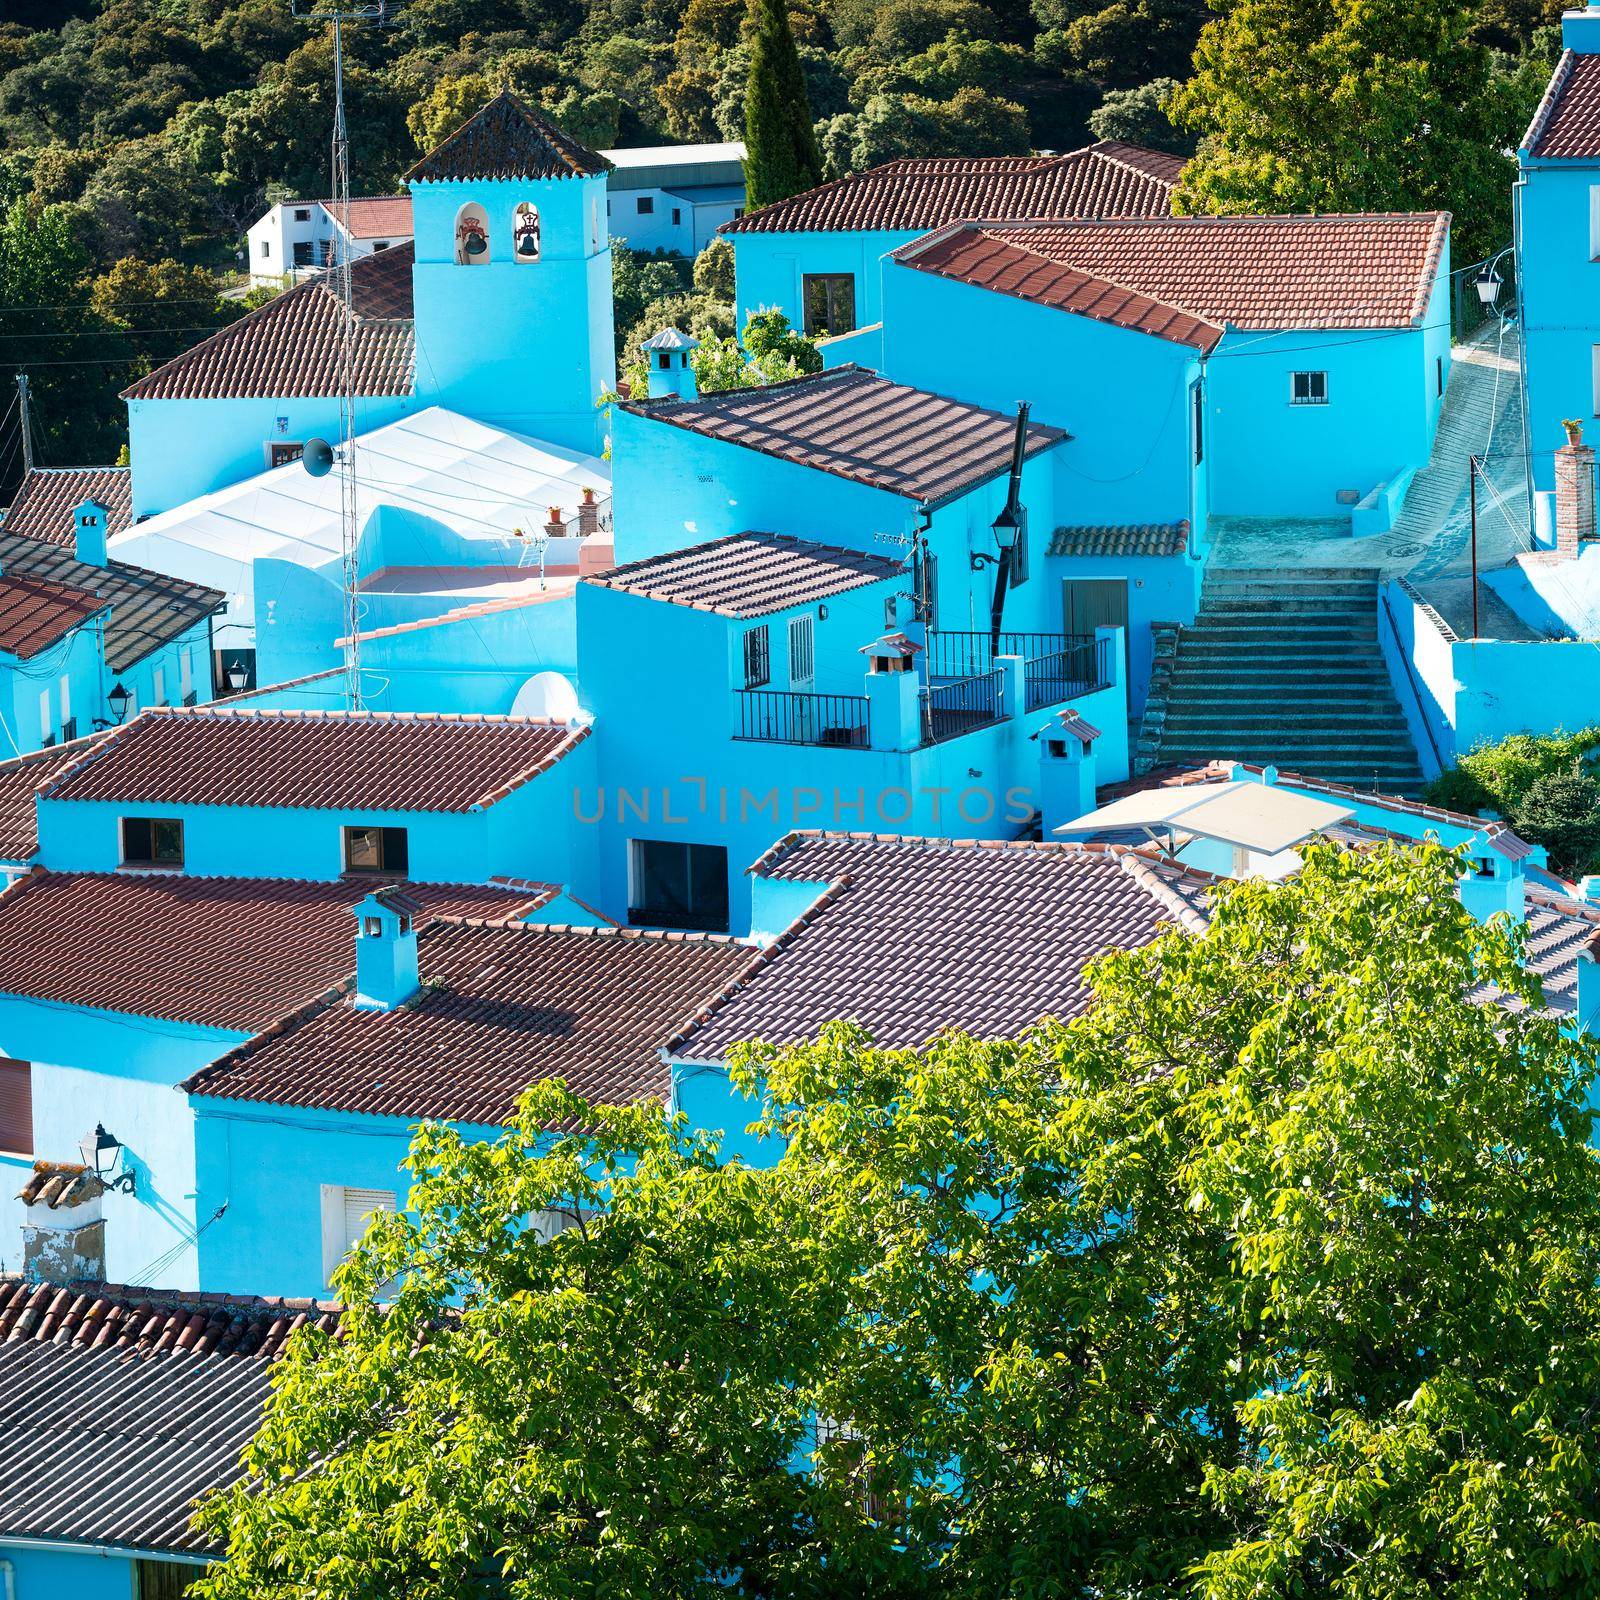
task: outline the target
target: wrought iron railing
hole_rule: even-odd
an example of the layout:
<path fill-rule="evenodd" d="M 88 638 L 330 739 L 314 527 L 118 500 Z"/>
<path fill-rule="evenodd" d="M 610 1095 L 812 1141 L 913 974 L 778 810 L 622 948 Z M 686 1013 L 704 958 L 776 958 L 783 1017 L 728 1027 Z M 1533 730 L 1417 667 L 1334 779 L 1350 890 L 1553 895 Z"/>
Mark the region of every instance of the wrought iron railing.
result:
<path fill-rule="evenodd" d="M 926 637 L 926 675 L 933 680 L 965 678 L 993 671 L 995 656 L 1016 655 L 1029 659 L 1057 652 L 1077 642 L 1082 636 L 1036 631 L 1001 631 L 997 650 L 992 632 L 931 630 Z"/>
<path fill-rule="evenodd" d="M 1025 691 L 1025 711 L 1029 712 L 1104 688 L 1110 683 L 1109 640 L 1092 635 L 1067 636 L 1062 648 L 1027 658 L 1024 667 Z"/>
<path fill-rule="evenodd" d="M 736 690 L 739 710 L 735 739 L 828 747 L 867 748 L 869 744 L 868 703 L 866 696 L 766 690 Z"/>
<path fill-rule="evenodd" d="M 968 677 L 932 683 L 921 691 L 923 740 L 930 744 L 952 739 L 1003 720 L 1006 714 L 1004 703 L 1004 673 L 995 670 Z"/>

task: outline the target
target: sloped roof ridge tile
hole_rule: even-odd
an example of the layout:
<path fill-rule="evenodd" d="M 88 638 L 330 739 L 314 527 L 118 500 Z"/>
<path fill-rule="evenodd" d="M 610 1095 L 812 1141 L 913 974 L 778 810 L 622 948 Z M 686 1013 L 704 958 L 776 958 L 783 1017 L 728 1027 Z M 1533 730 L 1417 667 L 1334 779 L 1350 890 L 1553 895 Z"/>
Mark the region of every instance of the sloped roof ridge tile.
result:
<path fill-rule="evenodd" d="M 1561 53 L 1544 92 L 1521 142 L 1521 147 L 1537 157 L 1541 154 L 1540 147 L 1564 92 L 1573 75 L 1577 57 L 1573 50 L 1566 48 Z"/>
<path fill-rule="evenodd" d="M 567 176 L 600 176 L 613 169 L 610 161 L 584 145 L 508 88 L 502 88 L 493 98 L 464 121 L 407 171 L 405 182 L 469 181 L 476 178 L 535 180 Z M 530 160 L 530 144 L 537 154 Z M 486 148 L 474 148 L 480 140 Z"/>

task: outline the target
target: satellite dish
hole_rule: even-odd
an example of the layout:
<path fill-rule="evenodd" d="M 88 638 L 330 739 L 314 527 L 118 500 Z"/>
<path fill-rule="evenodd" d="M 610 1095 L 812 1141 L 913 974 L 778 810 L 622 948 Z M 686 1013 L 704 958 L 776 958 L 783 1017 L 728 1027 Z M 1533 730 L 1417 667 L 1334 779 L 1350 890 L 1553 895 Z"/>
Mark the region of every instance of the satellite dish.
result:
<path fill-rule="evenodd" d="M 335 458 L 332 446 L 324 439 L 313 437 L 306 442 L 302 456 L 302 463 L 306 473 L 315 478 L 319 478 L 328 474 L 333 466 Z"/>
<path fill-rule="evenodd" d="M 580 708 L 576 689 L 569 679 L 557 671 L 545 671 L 537 674 L 523 684 L 515 697 L 510 714 L 514 716 L 544 718 L 560 722 L 570 722 L 578 715 Z"/>

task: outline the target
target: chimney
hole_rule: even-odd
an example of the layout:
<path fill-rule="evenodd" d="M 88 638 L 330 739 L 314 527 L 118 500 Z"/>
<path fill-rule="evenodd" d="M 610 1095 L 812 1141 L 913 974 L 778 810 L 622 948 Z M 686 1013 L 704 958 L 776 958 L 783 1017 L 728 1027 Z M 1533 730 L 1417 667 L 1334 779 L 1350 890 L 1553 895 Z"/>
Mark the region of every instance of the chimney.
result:
<path fill-rule="evenodd" d="M 578 523 L 579 537 L 587 539 L 596 534 L 599 528 L 599 510 L 593 488 L 584 487 L 581 492 L 581 499 L 578 512 Z"/>
<path fill-rule="evenodd" d="M 1583 543 L 1596 536 L 1595 448 L 1582 442 L 1582 422 L 1568 420 L 1563 423 L 1568 441 L 1554 452 L 1556 548 L 1562 556 L 1577 557 Z M 1596 14 L 1596 26 L 1600 28 L 1600 14 Z"/>
<path fill-rule="evenodd" d="M 106 1273 L 105 1228 L 102 1211 L 103 1185 L 98 1177 L 81 1164 L 38 1161 L 18 1198 L 24 1204 L 23 1241 L 23 1277 L 32 1282 L 67 1284 L 83 1280 L 104 1281 Z"/>
<path fill-rule="evenodd" d="M 872 750 L 899 752 L 917 749 L 922 741 L 920 678 L 915 669 L 915 658 L 924 648 L 902 632 L 890 632 L 860 650 L 868 657 L 867 688 L 869 745 Z"/>
<path fill-rule="evenodd" d="M 1485 922 L 1498 913 L 1505 913 L 1515 922 L 1525 921 L 1525 863 L 1532 849 L 1502 824 L 1492 824 L 1474 836 L 1467 846 L 1466 867 L 1459 888 L 1461 902 L 1476 919 Z"/>
<path fill-rule="evenodd" d="M 1575 959 L 1576 973 L 1574 1023 L 1581 1029 L 1592 1034 L 1600 1034 L 1600 929 L 1597 929 L 1578 951 Z"/>
<path fill-rule="evenodd" d="M 1041 729 L 1038 735 L 1040 750 L 1040 810 L 1043 837 L 1048 840 L 1055 831 L 1095 810 L 1096 803 L 1096 762 L 1092 748 L 1101 731 L 1081 716 L 1074 708 L 1067 707 Z"/>
<path fill-rule="evenodd" d="M 697 382 L 691 362 L 692 353 L 700 347 L 699 341 L 675 328 L 666 328 L 653 335 L 641 345 L 648 368 L 648 397 L 652 399 L 670 397 L 691 400 L 696 398 L 698 393 Z"/>
<path fill-rule="evenodd" d="M 74 510 L 75 558 L 81 563 L 105 569 L 108 561 L 107 544 L 107 508 L 93 500 L 85 500 Z"/>
<path fill-rule="evenodd" d="M 422 906 L 399 886 L 389 885 L 370 893 L 353 909 L 358 920 L 356 990 L 353 1003 L 358 1010 L 389 1012 L 408 1002 L 421 988 L 415 917 Z"/>
<path fill-rule="evenodd" d="M 567 525 L 562 514 L 562 508 L 558 505 L 553 505 L 549 508 L 549 517 L 543 531 L 548 538 L 553 539 L 565 537 L 567 533 Z"/>

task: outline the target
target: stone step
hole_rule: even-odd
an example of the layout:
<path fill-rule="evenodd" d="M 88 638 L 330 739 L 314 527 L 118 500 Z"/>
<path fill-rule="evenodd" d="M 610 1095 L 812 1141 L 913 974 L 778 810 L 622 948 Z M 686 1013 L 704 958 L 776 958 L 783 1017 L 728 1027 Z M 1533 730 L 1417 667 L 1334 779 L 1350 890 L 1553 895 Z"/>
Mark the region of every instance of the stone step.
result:
<path fill-rule="evenodd" d="M 1380 573 L 1380 568 L 1367 566 L 1344 566 L 1277 568 L 1222 567 L 1213 565 L 1208 568 L 1204 580 L 1207 586 L 1229 584 L 1251 584 L 1273 588 L 1296 588 L 1330 582 L 1367 582 L 1376 586 Z"/>
<path fill-rule="evenodd" d="M 1408 733 L 1401 727 L 1397 729 L 1395 711 L 1378 708 L 1349 709 L 1330 716 L 1308 715 L 1299 702 L 1292 702 L 1276 714 L 1264 707 L 1231 711 L 1223 706 L 1168 704 L 1164 729 L 1172 731 L 1187 729 L 1252 731 L 1285 739 L 1316 739 L 1325 737 L 1367 735 L 1411 747 Z"/>
<path fill-rule="evenodd" d="M 1206 595 L 1199 606 L 1197 620 L 1224 614 L 1258 614 L 1266 612 L 1287 616 L 1371 616 L 1377 613 L 1371 596 L 1323 596 L 1307 599 L 1279 594 L 1242 594 Z"/>
<path fill-rule="evenodd" d="M 1186 688 L 1202 688 L 1210 692 L 1251 689 L 1269 691 L 1276 697 L 1283 689 L 1282 675 L 1275 672 L 1248 670 L 1248 664 L 1208 656 L 1190 659 L 1179 679 L 1174 682 L 1171 692 L 1175 694 Z M 1353 662 L 1306 663 L 1306 678 L 1320 692 L 1331 694 L 1336 691 L 1357 696 L 1364 694 L 1387 695 L 1391 692 L 1391 681 L 1386 674 Z"/>

